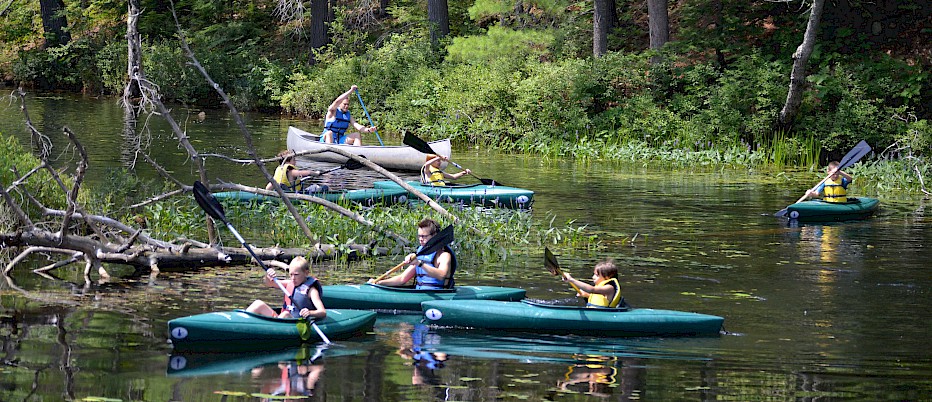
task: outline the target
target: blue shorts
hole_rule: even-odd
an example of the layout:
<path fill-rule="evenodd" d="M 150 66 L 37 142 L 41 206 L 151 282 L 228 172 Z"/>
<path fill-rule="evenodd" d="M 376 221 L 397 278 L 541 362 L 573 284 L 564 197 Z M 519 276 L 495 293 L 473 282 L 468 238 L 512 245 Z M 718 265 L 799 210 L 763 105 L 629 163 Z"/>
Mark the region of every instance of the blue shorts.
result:
<path fill-rule="evenodd" d="M 348 136 L 344 135 L 334 135 L 334 143 L 339 144 L 344 144 Z M 325 136 L 326 130 L 321 136 L 318 142 L 325 143 Z"/>

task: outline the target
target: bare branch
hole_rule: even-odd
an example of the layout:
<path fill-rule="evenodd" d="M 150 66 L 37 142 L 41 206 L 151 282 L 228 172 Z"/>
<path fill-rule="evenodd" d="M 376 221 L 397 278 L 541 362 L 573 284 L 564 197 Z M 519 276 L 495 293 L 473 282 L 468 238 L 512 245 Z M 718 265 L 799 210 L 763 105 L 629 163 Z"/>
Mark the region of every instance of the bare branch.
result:
<path fill-rule="evenodd" d="M 31 175 L 42 169 L 47 165 L 47 161 L 42 161 L 40 164 L 12 183 L 5 191 L 12 191 L 16 187 L 20 185 L 26 181 Z"/>
<path fill-rule="evenodd" d="M 151 165 L 155 168 L 160 175 L 167 179 L 171 181 L 183 189 L 186 188 L 190 188 L 190 186 L 187 186 L 175 178 L 166 170 L 159 164 L 149 157 L 149 155 L 141 150 L 137 150 L 137 154 L 139 154 Z"/>
<path fill-rule="evenodd" d="M 0 185 L 0 194 L 13 211 L 13 212 L 26 228 L 27 230 L 31 230 L 35 227 L 33 223 L 28 216 L 12 198 L 3 185 Z"/>
<path fill-rule="evenodd" d="M 47 159 L 51 152 L 52 144 L 50 139 L 46 136 L 42 134 L 35 128 L 30 119 L 26 105 L 25 94 L 26 94 L 21 87 L 17 90 L 21 101 L 21 110 L 25 119 L 25 123 L 31 134 L 32 147 L 39 150 L 40 158 L 43 161 Z"/>
<path fill-rule="evenodd" d="M 72 215 L 75 211 L 76 207 L 78 193 L 82 184 L 87 167 L 87 154 L 85 149 L 76 138 L 73 132 L 65 126 L 63 130 L 78 152 L 81 158 L 76 169 L 74 181 L 71 190 L 67 194 L 67 198 L 68 208 L 62 221 L 61 234 L 63 238 L 68 235 L 68 228 Z"/>
<path fill-rule="evenodd" d="M 253 144 L 251 135 L 235 106 L 220 86 L 215 82 L 201 65 L 188 45 L 174 8 L 174 2 L 171 3 L 172 14 L 178 31 L 181 44 L 187 56 L 191 61 L 194 66 L 202 75 L 223 100 L 240 129 L 243 135 L 249 155 L 253 157 L 257 166 L 268 182 L 273 183 L 273 187 L 277 193 L 281 196 L 286 207 L 292 215 L 306 237 L 315 243 L 319 244 L 320 242 L 308 227 L 304 219 L 290 201 L 285 196 L 285 192 L 267 169 L 257 153 Z M 208 183 L 202 172 L 202 182 Z M 192 158 L 196 153 L 191 153 Z"/>

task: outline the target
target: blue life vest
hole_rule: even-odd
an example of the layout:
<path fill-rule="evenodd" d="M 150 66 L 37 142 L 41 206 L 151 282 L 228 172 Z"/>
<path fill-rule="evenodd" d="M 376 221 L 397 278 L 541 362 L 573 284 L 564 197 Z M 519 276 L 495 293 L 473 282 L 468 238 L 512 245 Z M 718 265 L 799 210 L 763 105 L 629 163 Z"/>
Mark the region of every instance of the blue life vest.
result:
<path fill-rule="evenodd" d="M 349 126 L 351 121 L 351 115 L 349 111 L 344 112 L 338 108 L 333 119 L 325 122 L 325 132 L 329 130 L 332 132 L 334 144 L 342 144 L 345 138 L 345 133 Z M 324 142 L 324 138 L 323 135 L 319 141 Z"/>
<path fill-rule="evenodd" d="M 456 267 L 456 261 L 455 256 L 449 247 L 444 247 L 443 251 L 449 252 L 451 256 L 450 269 L 447 278 L 439 279 L 429 276 L 424 268 L 420 265 L 416 266 L 416 289 L 436 289 L 453 288 L 454 282 L 453 277 Z M 417 259 L 430 266 L 435 268 L 434 260 L 438 253 L 438 251 L 430 254 L 422 255 L 417 256 Z M 423 247 L 419 245 L 418 252 Z"/>
<path fill-rule="evenodd" d="M 311 286 L 316 287 L 319 293 L 322 294 L 321 286 L 317 279 L 309 276 L 304 283 L 294 288 L 290 298 L 294 306 L 293 315 L 298 318 L 298 312 L 305 308 L 312 310 L 316 310 L 314 303 L 308 296 L 308 292 Z M 283 309 L 288 310 L 287 302 Z"/>

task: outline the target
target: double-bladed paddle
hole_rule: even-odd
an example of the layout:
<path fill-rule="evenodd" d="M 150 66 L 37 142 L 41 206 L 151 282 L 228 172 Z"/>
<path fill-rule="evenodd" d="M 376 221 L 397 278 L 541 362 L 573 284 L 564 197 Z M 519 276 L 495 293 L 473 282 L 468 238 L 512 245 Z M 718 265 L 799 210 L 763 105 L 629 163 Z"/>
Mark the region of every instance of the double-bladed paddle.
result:
<path fill-rule="evenodd" d="M 410 133 L 405 133 L 403 141 L 404 144 L 412 147 L 422 153 L 440 155 L 432 149 L 428 143 L 422 139 Z M 492 179 L 482 178 L 470 172 L 470 174 L 478 179 L 483 184 L 493 186 L 497 185 L 504 186 L 504 184 Z M 462 166 L 451 160 L 447 160 L 452 164 L 462 170 L 466 170 Z"/>
<path fill-rule="evenodd" d="M 555 257 L 549 249 L 545 247 L 545 265 L 549 272 L 554 275 L 564 278 L 564 276 Z M 577 293 L 581 293 L 580 289 L 574 284 L 571 281 L 570 284 L 577 292 Z"/>
<path fill-rule="evenodd" d="M 226 226 L 234 235 L 240 243 L 244 246 L 254 259 L 264 271 L 269 271 L 266 266 L 227 219 L 222 206 L 216 198 L 212 195 L 207 187 L 199 181 L 195 181 L 193 187 L 194 196 L 199 206 L 210 216 L 214 219 L 222 221 Z M 313 320 L 308 320 L 314 329 L 325 343 L 330 344 L 330 341 Z M 284 286 L 277 278 L 273 278 L 274 281 L 283 292 L 286 298 L 291 298 Z M 290 306 L 294 307 L 293 302 Z"/>
<path fill-rule="evenodd" d="M 454 230 L 452 225 L 448 225 L 443 229 L 428 240 L 422 248 L 416 254 L 417 256 L 430 254 L 435 252 L 450 244 L 454 239 Z M 404 261 L 389 270 L 377 278 L 372 281 L 377 282 L 387 277 L 405 265 Z"/>
<path fill-rule="evenodd" d="M 835 170 L 831 172 L 818 183 L 808 191 L 793 204 L 799 203 L 806 199 L 809 191 L 814 191 L 834 174 L 839 171 L 854 164 L 865 155 L 871 151 L 871 147 L 866 142 L 862 140 L 839 161 L 839 165 Z M 774 216 L 778 217 L 782 217 L 786 215 L 788 211 L 787 207 L 775 213 Z"/>
<path fill-rule="evenodd" d="M 351 170 L 355 170 L 360 168 L 364 166 L 364 164 L 354 159 L 349 159 L 340 166 L 321 171 L 319 176 L 343 169 Z M 312 176 L 303 176 L 300 181 L 302 182 L 312 180 Z M 365 155 L 359 155 L 360 157 L 365 158 Z"/>

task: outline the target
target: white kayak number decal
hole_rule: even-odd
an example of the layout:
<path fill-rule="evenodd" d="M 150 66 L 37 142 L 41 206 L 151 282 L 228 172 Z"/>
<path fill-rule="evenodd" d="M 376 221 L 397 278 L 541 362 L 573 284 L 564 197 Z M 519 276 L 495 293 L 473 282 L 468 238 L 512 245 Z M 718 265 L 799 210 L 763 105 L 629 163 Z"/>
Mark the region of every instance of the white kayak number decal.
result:
<path fill-rule="evenodd" d="M 170 365 L 171 369 L 176 370 L 180 370 L 185 368 L 186 366 L 186 358 L 182 356 L 173 356 L 170 361 Z"/>
<path fill-rule="evenodd" d="M 183 339 L 187 337 L 188 333 L 187 329 L 184 327 L 175 327 L 171 332 L 172 337 L 175 339 Z"/>
<path fill-rule="evenodd" d="M 441 319 L 443 315 L 441 311 L 435 308 L 431 308 L 426 311 L 425 314 L 426 317 L 431 320 L 437 320 Z"/>
<path fill-rule="evenodd" d="M 516 198 L 517 203 L 522 204 L 527 203 L 529 200 L 530 199 L 526 196 L 523 195 Z"/>
<path fill-rule="evenodd" d="M 790 218 L 795 219 L 797 219 L 799 216 L 799 212 L 797 211 L 792 211 L 790 214 Z"/>

